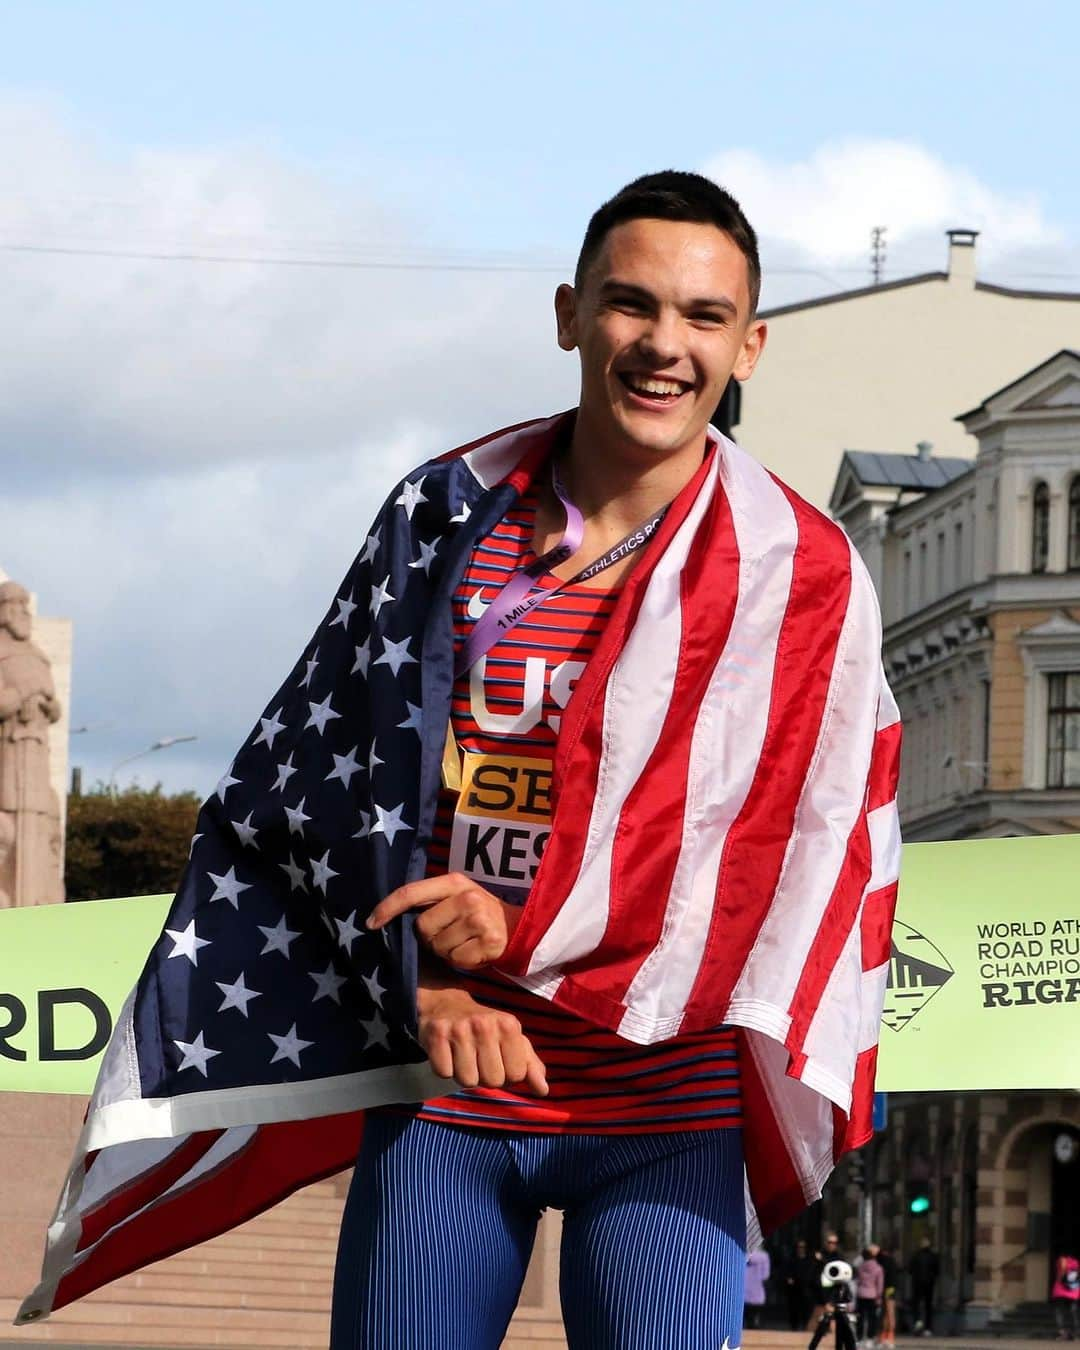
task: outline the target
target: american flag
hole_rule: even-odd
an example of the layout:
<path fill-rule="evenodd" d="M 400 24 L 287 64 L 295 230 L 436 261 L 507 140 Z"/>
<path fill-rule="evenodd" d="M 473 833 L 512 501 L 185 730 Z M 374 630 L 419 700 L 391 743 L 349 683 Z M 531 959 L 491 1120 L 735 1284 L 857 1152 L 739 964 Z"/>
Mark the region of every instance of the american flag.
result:
<path fill-rule="evenodd" d="M 814 1200 L 839 1154 L 869 1138 L 874 1066 L 899 860 L 895 798 L 899 717 L 880 670 L 880 623 L 871 583 L 845 534 L 717 432 L 714 450 L 672 508 L 623 589 L 610 623 L 565 712 L 557 751 L 552 836 L 503 968 L 532 990 L 640 1044 L 728 1021 L 739 1029 L 750 1225 L 775 1226 Z M 453 676 L 451 597 L 470 555 L 569 432 L 572 413 L 511 428 L 422 466 L 391 493 L 321 625 L 201 811 L 189 864 L 160 938 L 117 1023 L 48 1240 L 41 1284 L 24 1302 L 19 1321 L 34 1320 L 129 1271 L 219 1233 L 355 1159 L 364 1108 L 444 1093 L 415 1038 L 416 944 L 408 918 L 376 936 L 363 923 L 380 898 L 423 873 L 432 831 Z"/>

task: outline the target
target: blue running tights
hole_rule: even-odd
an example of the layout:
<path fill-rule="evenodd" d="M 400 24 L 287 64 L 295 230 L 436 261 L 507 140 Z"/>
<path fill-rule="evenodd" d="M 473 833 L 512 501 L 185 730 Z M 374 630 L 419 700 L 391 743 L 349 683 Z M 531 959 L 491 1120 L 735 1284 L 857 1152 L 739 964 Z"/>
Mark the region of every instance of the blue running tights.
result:
<path fill-rule="evenodd" d="M 570 1350 L 719 1350 L 740 1345 L 745 1254 L 745 1230 L 741 1131 L 734 1129 L 630 1135 L 539 1135 L 462 1127 L 373 1112 L 368 1119 L 343 1218 L 334 1284 L 331 1350 L 498 1350 L 517 1302 L 541 1213 L 546 1206 L 564 1210 L 559 1293 Z"/>

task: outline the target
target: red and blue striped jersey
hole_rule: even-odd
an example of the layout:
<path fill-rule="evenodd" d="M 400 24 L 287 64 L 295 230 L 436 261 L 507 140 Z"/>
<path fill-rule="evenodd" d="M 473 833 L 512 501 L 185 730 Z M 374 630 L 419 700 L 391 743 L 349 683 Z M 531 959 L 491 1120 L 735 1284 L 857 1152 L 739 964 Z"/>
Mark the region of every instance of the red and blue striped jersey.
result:
<path fill-rule="evenodd" d="M 561 715 L 615 605 L 619 593 L 585 585 L 567 585 L 529 613 L 454 685 L 451 723 L 464 763 L 462 792 L 442 792 L 429 857 L 429 875 L 460 869 L 510 901 L 523 902 L 550 829 L 550 780 Z M 422 1105 L 420 1118 L 496 1128 L 553 1132 L 620 1132 L 685 1130 L 742 1125 L 734 1030 L 726 1028 L 697 1032 L 647 1046 L 636 1045 L 557 1006 L 494 971 L 461 974 L 461 983 L 480 1003 L 515 1014 L 547 1069 L 550 1093 L 545 1100 L 514 1088 L 461 1090 Z M 534 559 L 530 546 L 538 498 L 534 487 L 475 550 L 453 600 L 456 650 L 465 634 L 517 567 Z"/>

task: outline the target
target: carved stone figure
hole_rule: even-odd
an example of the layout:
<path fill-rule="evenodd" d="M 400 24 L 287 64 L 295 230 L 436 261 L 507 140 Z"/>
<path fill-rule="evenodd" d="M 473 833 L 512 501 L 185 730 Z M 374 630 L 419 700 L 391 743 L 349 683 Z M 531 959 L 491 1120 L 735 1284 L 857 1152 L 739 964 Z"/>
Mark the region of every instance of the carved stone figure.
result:
<path fill-rule="evenodd" d="M 0 584 L 0 908 L 62 901 L 63 889 L 56 848 L 60 832 L 60 807 L 49 774 L 49 727 L 62 713 L 55 693 L 48 659 L 31 640 L 30 594 L 14 581 Z"/>

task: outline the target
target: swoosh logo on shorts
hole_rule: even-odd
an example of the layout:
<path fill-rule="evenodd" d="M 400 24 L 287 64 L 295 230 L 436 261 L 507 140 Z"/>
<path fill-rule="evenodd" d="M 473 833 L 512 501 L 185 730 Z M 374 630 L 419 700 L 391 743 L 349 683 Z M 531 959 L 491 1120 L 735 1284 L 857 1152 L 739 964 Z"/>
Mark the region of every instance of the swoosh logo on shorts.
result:
<path fill-rule="evenodd" d="M 482 586 L 470 596 L 467 606 L 467 614 L 469 618 L 475 622 L 479 620 L 489 607 L 489 602 L 484 602 L 482 594 L 483 590 Z"/>

